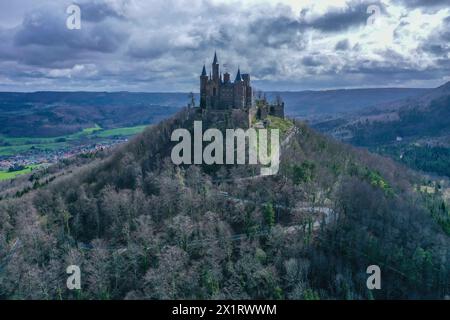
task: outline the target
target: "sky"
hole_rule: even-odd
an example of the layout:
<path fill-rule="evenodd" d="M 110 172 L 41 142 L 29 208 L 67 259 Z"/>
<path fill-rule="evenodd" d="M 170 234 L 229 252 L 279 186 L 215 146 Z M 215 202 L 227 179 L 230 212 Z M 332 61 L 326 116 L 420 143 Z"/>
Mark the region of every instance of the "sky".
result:
<path fill-rule="evenodd" d="M 260 90 L 294 91 L 345 88 L 396 87 L 436 87 L 450 80 L 450 0 L 222 0 L 81 0 L 75 1 L 57 0 L 0 0 L 0 91 L 87 91 L 198 92 L 199 78 L 204 63 L 209 73 L 215 50 L 223 70 L 235 75 L 238 67 L 245 73 L 250 73 L 253 85 Z M 81 29 L 68 29 L 67 21 L 74 21 L 66 9 L 73 4 L 78 5 L 81 11 Z"/>

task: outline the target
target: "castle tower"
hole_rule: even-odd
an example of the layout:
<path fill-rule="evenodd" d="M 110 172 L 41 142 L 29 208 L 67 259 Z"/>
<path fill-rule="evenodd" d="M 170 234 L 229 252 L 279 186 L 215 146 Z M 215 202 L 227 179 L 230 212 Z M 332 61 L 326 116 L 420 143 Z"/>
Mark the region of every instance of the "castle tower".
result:
<path fill-rule="evenodd" d="M 216 52 L 215 51 L 214 58 L 212 65 L 212 76 L 211 91 L 212 97 L 211 102 L 212 108 L 216 109 L 219 107 L 220 103 L 220 83 L 221 85 L 219 70 L 219 65 Z"/>
<path fill-rule="evenodd" d="M 237 109 L 244 108 L 245 106 L 245 95 L 246 97 L 245 88 L 245 84 L 243 80 L 240 72 L 240 68 L 239 67 L 234 84 L 234 108 L 239 108 Z"/>
<path fill-rule="evenodd" d="M 206 71 L 205 65 L 204 64 L 203 69 L 200 78 L 200 108 L 204 109 L 206 108 L 207 94 L 207 89 L 208 77 Z"/>
<path fill-rule="evenodd" d="M 252 107 L 253 103 L 253 92 L 250 81 L 250 75 L 248 74 L 242 74 L 242 78 L 244 82 L 245 88 L 245 107 L 248 108 Z"/>
<path fill-rule="evenodd" d="M 212 69 L 213 73 L 212 75 L 212 79 L 214 82 L 219 83 L 220 78 L 219 75 L 219 65 L 217 57 L 217 55 L 215 52 L 214 59 L 212 65 Z"/>

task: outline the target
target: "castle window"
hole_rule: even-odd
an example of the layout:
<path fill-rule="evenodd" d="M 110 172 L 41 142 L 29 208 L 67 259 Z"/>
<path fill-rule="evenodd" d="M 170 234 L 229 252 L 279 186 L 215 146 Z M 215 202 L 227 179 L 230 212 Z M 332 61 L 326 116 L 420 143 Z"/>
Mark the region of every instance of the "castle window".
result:
<path fill-rule="evenodd" d="M 216 88 L 213 88 L 213 96 L 216 96 Z"/>

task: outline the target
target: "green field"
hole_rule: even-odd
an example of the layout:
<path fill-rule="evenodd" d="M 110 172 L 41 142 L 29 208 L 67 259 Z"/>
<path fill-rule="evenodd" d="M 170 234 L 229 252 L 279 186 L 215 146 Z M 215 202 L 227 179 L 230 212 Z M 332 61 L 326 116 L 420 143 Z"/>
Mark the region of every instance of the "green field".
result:
<path fill-rule="evenodd" d="M 292 121 L 273 116 L 267 116 L 267 118 L 270 122 L 269 126 L 267 127 L 270 129 L 279 129 L 280 131 L 280 136 L 284 136 L 293 126 L 293 125 Z"/>
<path fill-rule="evenodd" d="M 124 127 L 122 128 L 108 129 L 104 130 L 100 126 L 96 125 L 95 127 L 83 129 L 82 131 L 69 135 L 47 138 L 19 137 L 9 137 L 4 135 L 0 135 L 0 156 L 11 156 L 31 150 L 33 148 L 41 150 L 47 150 L 52 151 L 66 148 L 82 140 L 107 139 L 118 137 L 128 137 L 142 132 L 147 126 Z"/>
<path fill-rule="evenodd" d="M 39 167 L 39 165 L 31 165 L 24 169 L 19 171 L 10 172 L 6 171 L 0 171 L 0 181 L 8 180 L 13 179 L 18 176 L 21 175 L 30 173 L 35 169 Z"/>
<path fill-rule="evenodd" d="M 130 136 L 135 135 L 143 131 L 147 126 L 143 126 L 129 127 L 106 130 L 103 130 L 95 133 L 95 137 L 96 136 L 103 138 L 108 138 L 118 136 Z"/>

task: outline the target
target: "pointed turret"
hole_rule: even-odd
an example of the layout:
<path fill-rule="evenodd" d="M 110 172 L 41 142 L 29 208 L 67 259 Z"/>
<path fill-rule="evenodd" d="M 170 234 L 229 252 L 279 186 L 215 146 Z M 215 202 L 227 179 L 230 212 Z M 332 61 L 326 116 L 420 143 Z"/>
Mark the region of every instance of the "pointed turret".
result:
<path fill-rule="evenodd" d="M 214 56 L 214 60 L 212 64 L 212 79 L 218 86 L 220 81 L 219 74 L 219 65 L 216 52 L 215 52 Z"/>
<path fill-rule="evenodd" d="M 207 92 L 207 86 L 208 78 L 205 65 L 204 64 L 202 71 L 202 73 L 200 77 L 200 108 L 204 109 L 206 108 Z"/>
<path fill-rule="evenodd" d="M 242 78 L 240 71 L 240 68 L 238 68 L 238 71 L 236 77 L 235 82 L 238 82 L 243 81 Z"/>

